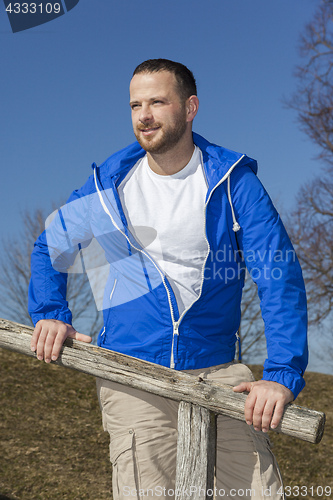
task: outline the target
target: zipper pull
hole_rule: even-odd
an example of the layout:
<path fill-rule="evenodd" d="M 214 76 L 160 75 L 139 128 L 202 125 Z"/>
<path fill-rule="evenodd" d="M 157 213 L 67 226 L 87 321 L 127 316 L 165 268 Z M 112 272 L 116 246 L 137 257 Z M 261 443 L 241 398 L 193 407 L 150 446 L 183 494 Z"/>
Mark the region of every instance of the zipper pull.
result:
<path fill-rule="evenodd" d="M 178 332 L 179 325 L 179 321 L 173 323 L 173 333 L 171 351 L 170 368 L 174 369 L 175 368 L 174 355 L 174 351 L 175 335 L 179 335 L 179 330 Z"/>

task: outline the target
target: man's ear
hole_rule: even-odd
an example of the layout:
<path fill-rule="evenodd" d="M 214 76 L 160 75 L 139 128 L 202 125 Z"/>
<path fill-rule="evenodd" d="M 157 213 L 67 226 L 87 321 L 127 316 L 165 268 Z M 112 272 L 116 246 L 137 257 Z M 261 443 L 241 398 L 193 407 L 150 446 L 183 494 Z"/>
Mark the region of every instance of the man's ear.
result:
<path fill-rule="evenodd" d="M 192 95 L 192 96 L 188 98 L 186 102 L 187 120 L 189 122 L 193 121 L 198 111 L 199 105 L 199 100 L 197 96 L 196 95 Z"/>

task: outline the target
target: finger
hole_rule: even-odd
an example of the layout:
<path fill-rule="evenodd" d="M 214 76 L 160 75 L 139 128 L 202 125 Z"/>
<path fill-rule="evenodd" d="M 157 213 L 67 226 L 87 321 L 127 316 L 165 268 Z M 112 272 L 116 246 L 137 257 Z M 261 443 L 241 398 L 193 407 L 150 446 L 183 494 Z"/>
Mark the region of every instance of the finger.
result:
<path fill-rule="evenodd" d="M 262 420 L 265 406 L 265 402 L 260 401 L 257 397 L 257 399 L 255 405 L 253 409 L 253 415 L 252 420 L 253 426 L 256 431 L 260 431 L 262 428 Z"/>
<path fill-rule="evenodd" d="M 250 425 L 253 423 L 253 414 L 257 399 L 256 395 L 255 394 L 250 392 L 246 399 L 245 404 L 244 411 L 245 419 L 247 424 Z"/>
<path fill-rule="evenodd" d="M 275 406 L 275 402 L 270 402 L 268 400 L 264 408 L 262 416 L 261 429 L 264 432 L 268 432 L 270 425 Z"/>
<path fill-rule="evenodd" d="M 276 405 L 271 423 L 271 427 L 272 429 L 276 428 L 279 424 L 283 415 L 284 409 L 285 406 L 283 402 L 279 401 Z"/>
<path fill-rule="evenodd" d="M 35 326 L 35 328 L 31 338 L 31 349 L 32 351 L 36 351 L 38 339 L 41 331 L 42 329 L 42 324 L 39 320 Z"/>
<path fill-rule="evenodd" d="M 92 342 L 92 337 L 89 336 L 75 331 L 73 335 L 72 333 L 68 336 L 75 339 L 81 341 L 88 343 Z"/>
<path fill-rule="evenodd" d="M 56 361 L 58 358 L 64 342 L 68 336 L 69 336 L 74 332 L 75 332 L 74 328 L 72 326 L 65 324 L 63 324 L 59 326 L 59 327 L 53 343 L 51 357 L 52 361 Z"/>
<path fill-rule="evenodd" d="M 250 392 L 252 387 L 252 383 L 250 382 L 243 382 L 238 385 L 233 387 L 233 391 L 236 392 Z"/>
<path fill-rule="evenodd" d="M 44 349 L 45 343 L 48 333 L 48 327 L 44 325 L 43 327 L 43 324 L 37 341 L 36 351 L 37 357 L 39 360 L 43 360 L 44 358 Z"/>
<path fill-rule="evenodd" d="M 49 329 L 45 338 L 44 345 L 44 358 L 45 362 L 50 363 L 55 340 L 57 334 L 57 330 L 55 329 L 49 328 Z"/>

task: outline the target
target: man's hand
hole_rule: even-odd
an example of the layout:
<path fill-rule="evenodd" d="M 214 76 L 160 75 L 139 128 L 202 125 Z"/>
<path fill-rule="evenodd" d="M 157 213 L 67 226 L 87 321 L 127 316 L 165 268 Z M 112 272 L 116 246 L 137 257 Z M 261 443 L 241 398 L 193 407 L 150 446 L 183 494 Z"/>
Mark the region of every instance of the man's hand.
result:
<path fill-rule="evenodd" d="M 45 319 L 37 322 L 31 341 L 31 350 L 36 352 L 38 360 L 44 360 L 48 363 L 57 359 L 64 341 L 68 337 L 85 342 L 89 343 L 93 340 L 91 337 L 77 332 L 72 326 L 59 320 L 49 319 Z"/>
<path fill-rule="evenodd" d="M 249 392 L 245 405 L 245 418 L 248 425 L 253 424 L 255 430 L 260 431 L 267 432 L 270 426 L 273 429 L 277 427 L 282 417 L 285 405 L 294 399 L 293 393 L 283 385 L 276 382 L 261 380 L 254 382 L 244 382 L 233 388 L 234 392 Z"/>

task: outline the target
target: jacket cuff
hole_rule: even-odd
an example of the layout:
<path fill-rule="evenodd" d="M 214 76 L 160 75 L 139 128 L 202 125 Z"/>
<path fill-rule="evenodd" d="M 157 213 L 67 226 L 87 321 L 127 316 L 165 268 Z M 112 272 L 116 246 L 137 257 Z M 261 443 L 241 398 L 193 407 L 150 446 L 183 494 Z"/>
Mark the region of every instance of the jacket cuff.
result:
<path fill-rule="evenodd" d="M 70 311 L 66 312 L 61 311 L 61 312 L 52 311 L 52 312 L 47 313 L 43 314 L 41 313 L 35 314 L 31 314 L 31 318 L 33 322 L 34 326 L 36 326 L 37 322 L 44 319 L 53 319 L 61 321 L 68 324 L 72 325 L 72 314 Z"/>
<path fill-rule="evenodd" d="M 272 381 L 281 384 L 290 389 L 294 396 L 294 401 L 303 389 L 305 385 L 305 381 L 301 374 L 294 370 L 289 367 L 278 369 L 267 369 L 266 370 L 264 366 L 263 380 Z"/>

